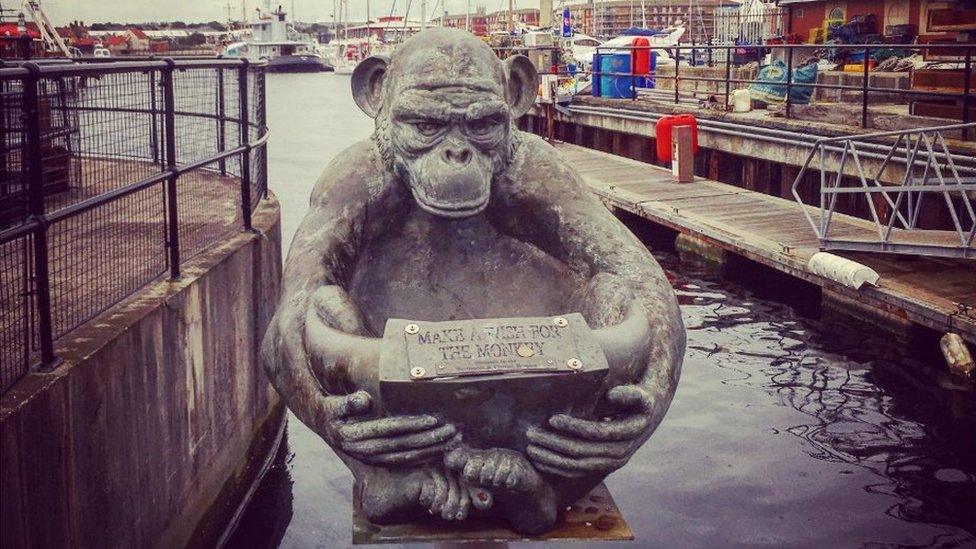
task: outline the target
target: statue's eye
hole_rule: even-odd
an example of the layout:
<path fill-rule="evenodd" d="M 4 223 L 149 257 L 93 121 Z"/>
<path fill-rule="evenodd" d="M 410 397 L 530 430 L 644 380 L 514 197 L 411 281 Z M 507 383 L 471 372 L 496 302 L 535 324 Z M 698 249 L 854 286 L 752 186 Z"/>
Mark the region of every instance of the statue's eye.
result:
<path fill-rule="evenodd" d="M 467 127 L 472 133 L 479 134 L 486 134 L 490 133 L 496 129 L 501 125 L 501 121 L 496 118 L 490 117 L 475 119 L 468 122 Z"/>
<path fill-rule="evenodd" d="M 444 124 L 436 121 L 419 121 L 414 123 L 414 126 L 418 132 L 425 136 L 432 136 L 438 133 L 443 128 Z"/>

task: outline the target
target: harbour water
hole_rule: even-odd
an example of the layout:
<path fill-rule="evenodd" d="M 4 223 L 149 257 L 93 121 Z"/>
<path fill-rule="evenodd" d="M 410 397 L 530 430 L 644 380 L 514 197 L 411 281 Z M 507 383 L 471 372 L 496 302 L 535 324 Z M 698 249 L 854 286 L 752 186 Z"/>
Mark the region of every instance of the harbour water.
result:
<path fill-rule="evenodd" d="M 664 422 L 626 467 L 608 478 L 607 484 L 637 537 L 631 546 L 708 547 L 771 546 L 806 547 L 971 547 L 976 545 L 976 401 L 972 387 L 950 377 L 934 347 L 924 354 L 909 354 L 901 343 L 866 326 L 820 315 L 795 289 L 749 271 L 727 272 L 655 249 L 679 296 L 688 335 L 688 347 L 679 389 Z M 341 547 L 351 545 L 351 475 L 325 444 L 300 422 L 290 417 L 285 443 L 231 540 L 230 547 Z M 286 248 L 306 209 L 311 187 L 329 160 L 348 145 L 369 135 L 373 122 L 360 112 L 350 97 L 348 76 L 329 74 L 268 75 L 268 117 L 273 135 L 269 151 L 270 185 L 282 203 L 283 242 Z"/>

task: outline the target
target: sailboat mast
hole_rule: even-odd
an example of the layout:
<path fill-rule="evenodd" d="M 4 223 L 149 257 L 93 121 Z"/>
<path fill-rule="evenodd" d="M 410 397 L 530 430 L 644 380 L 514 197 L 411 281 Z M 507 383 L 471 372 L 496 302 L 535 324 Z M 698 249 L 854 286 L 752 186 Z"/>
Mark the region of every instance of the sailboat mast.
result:
<path fill-rule="evenodd" d="M 510 33 L 514 31 L 514 17 L 513 12 L 514 0 L 509 0 L 508 5 L 508 17 L 509 29 Z"/>

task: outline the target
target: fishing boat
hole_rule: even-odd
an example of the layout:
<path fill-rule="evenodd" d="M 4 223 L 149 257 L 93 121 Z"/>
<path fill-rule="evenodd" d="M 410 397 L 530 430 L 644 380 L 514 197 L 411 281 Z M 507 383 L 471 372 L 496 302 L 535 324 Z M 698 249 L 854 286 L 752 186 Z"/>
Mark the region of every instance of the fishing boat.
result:
<path fill-rule="evenodd" d="M 256 61 L 267 61 L 266 71 L 271 72 L 317 72 L 334 70 L 318 50 L 318 45 L 310 36 L 300 33 L 288 24 L 285 13 L 280 6 L 273 12 L 261 12 L 257 21 L 249 22 L 251 34 L 247 41 L 231 43 L 221 53 L 226 57 L 244 58 Z"/>

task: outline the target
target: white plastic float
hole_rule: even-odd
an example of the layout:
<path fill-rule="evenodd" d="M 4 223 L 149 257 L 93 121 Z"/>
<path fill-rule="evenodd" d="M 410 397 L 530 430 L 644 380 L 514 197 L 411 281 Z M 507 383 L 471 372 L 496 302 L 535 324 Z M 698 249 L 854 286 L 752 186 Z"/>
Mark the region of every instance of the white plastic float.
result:
<path fill-rule="evenodd" d="M 869 267 L 848 259 L 826 252 L 818 252 L 813 255 L 808 262 L 808 269 L 813 273 L 824 277 L 854 289 L 859 289 L 866 283 L 876 287 L 880 277 L 877 272 Z"/>

